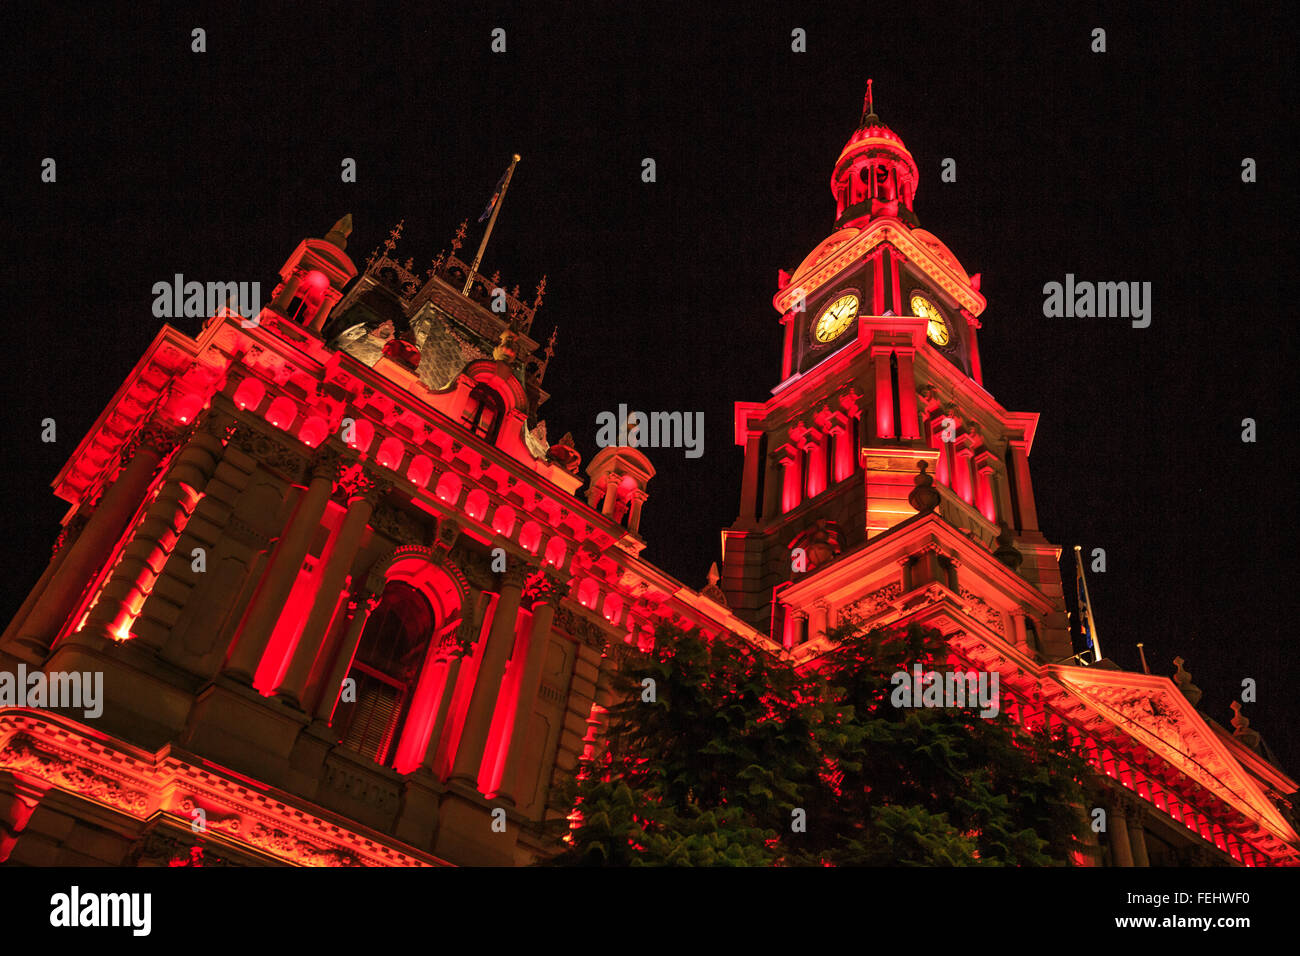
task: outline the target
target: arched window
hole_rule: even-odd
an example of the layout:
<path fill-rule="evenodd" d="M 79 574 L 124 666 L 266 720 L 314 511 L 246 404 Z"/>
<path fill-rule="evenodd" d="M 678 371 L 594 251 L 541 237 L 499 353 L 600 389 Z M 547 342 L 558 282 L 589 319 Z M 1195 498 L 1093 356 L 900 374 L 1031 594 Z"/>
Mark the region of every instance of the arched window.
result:
<path fill-rule="evenodd" d="M 493 388 L 481 383 L 474 387 L 470 393 L 462 418 L 468 428 L 488 442 L 495 443 L 501 419 L 504 414 L 503 401 Z"/>
<path fill-rule="evenodd" d="M 384 764 L 391 764 L 403 722 L 408 711 L 434 628 L 434 616 L 428 601 L 415 587 L 400 581 L 389 581 L 379 603 L 369 617 L 348 675 L 355 683 L 355 703 L 341 699 L 336 712 L 335 723 L 342 745 Z"/>

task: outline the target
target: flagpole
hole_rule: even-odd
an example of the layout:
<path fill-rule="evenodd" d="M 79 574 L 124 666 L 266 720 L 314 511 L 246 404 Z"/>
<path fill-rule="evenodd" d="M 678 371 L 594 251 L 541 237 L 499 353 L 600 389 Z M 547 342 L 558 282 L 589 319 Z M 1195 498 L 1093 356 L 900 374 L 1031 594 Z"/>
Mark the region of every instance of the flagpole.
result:
<path fill-rule="evenodd" d="M 1100 644 L 1087 585 L 1081 562 L 1081 546 L 1075 544 L 1076 563 L 1079 580 L 1082 585 L 1088 626 L 1093 645 L 1094 663 L 1101 660 Z"/>
<path fill-rule="evenodd" d="M 510 183 L 515 167 L 520 160 L 520 154 L 514 154 L 503 184 L 500 195 L 494 205 L 488 224 L 474 260 L 471 266 L 464 286 L 462 290 L 462 295 L 467 295 L 479 266 Z"/>

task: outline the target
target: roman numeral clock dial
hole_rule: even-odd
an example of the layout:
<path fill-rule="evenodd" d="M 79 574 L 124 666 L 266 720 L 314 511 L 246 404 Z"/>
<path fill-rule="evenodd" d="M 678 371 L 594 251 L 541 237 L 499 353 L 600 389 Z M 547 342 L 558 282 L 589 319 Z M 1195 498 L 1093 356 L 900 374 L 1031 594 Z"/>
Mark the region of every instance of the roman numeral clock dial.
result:
<path fill-rule="evenodd" d="M 927 319 L 927 336 L 934 345 L 942 347 L 948 345 L 951 338 L 949 328 L 945 318 L 939 307 L 921 294 L 914 294 L 911 298 L 910 302 L 913 315 Z"/>
<path fill-rule="evenodd" d="M 851 292 L 840 295 L 824 308 L 818 317 L 814 326 L 814 336 L 818 343 L 826 344 L 833 341 L 846 331 L 858 314 L 859 300 L 856 294 Z"/>

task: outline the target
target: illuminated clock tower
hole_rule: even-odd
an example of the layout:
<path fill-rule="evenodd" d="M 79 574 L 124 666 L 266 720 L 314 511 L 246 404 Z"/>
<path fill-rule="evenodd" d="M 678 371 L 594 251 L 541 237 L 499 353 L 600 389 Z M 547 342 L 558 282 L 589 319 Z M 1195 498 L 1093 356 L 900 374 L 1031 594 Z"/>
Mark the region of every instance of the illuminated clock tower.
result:
<path fill-rule="evenodd" d="M 736 403 L 735 438 L 746 450 L 740 514 L 724 535 L 723 588 L 735 613 L 798 654 L 813 656 L 826 645 L 821 635 L 843 615 L 922 618 L 948 632 L 978 633 L 1042 663 L 1072 656 L 1058 563 L 1060 549 L 1046 540 L 1038 527 L 1028 462 L 1038 415 L 1005 410 L 984 388 L 977 338 L 984 307 L 978 275 L 970 276 L 940 239 L 921 227 L 914 208 L 919 168 L 901 138 L 876 116 L 869 86 L 861 120 L 835 163 L 830 184 L 836 203 L 834 229 L 790 275 L 782 271 L 774 301 L 785 331 L 781 378 L 767 401 Z"/>

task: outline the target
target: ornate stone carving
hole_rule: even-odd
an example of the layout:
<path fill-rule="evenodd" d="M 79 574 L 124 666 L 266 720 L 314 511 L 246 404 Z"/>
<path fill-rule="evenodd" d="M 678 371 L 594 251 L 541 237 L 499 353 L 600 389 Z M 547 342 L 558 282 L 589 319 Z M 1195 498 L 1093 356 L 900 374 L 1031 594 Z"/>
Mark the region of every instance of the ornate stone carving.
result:
<path fill-rule="evenodd" d="M 173 450 L 184 441 L 191 429 L 185 429 L 169 427 L 156 421 L 151 421 L 144 424 L 133 441 L 137 442 L 139 447 L 146 447 L 155 451 L 161 456 L 165 456 Z"/>
<path fill-rule="evenodd" d="M 184 796 L 180 803 L 180 808 L 185 815 L 192 817 L 195 809 L 202 809 L 204 816 L 204 825 L 207 829 L 220 831 L 233 835 L 238 835 L 243 822 L 238 814 L 221 815 L 208 808 L 201 808 L 195 798 L 191 796 Z"/>
<path fill-rule="evenodd" d="M 427 537 L 423 523 L 406 512 L 391 505 L 381 505 L 375 509 L 370 522 L 371 526 L 377 532 L 400 545 L 421 546 Z"/>
<path fill-rule="evenodd" d="M 122 866 L 135 867 L 150 865 L 173 867 L 227 867 L 235 865 L 230 860 L 195 841 L 155 828 L 149 828 L 135 841 L 130 852 L 122 862 Z"/>
<path fill-rule="evenodd" d="M 320 478 L 327 478 L 336 483 L 341 477 L 346 466 L 346 462 L 342 458 L 334 449 L 326 447 L 317 450 L 310 460 L 309 464 L 311 477 L 315 479 Z"/>
<path fill-rule="evenodd" d="M 470 615 L 461 619 L 455 628 L 445 631 L 442 635 L 437 648 L 439 654 L 443 656 L 466 656 L 471 652 L 480 632 L 481 623 L 476 623 Z"/>
<path fill-rule="evenodd" d="M 469 584 L 480 590 L 493 590 L 497 585 L 496 575 L 491 572 L 489 563 L 482 553 L 470 547 L 466 538 L 460 536 L 447 555 L 447 564 L 458 568 Z"/>
<path fill-rule="evenodd" d="M 603 648 L 610 645 L 610 640 L 604 630 L 586 618 L 565 607 L 561 606 L 556 610 L 555 621 L 555 627 L 565 633 L 589 646 L 597 648 Z"/>
<path fill-rule="evenodd" d="M 284 443 L 274 439 L 241 423 L 230 437 L 229 444 L 248 455 L 256 461 L 294 481 L 299 480 L 308 466 L 307 456 Z M 325 461 L 319 454 L 313 462 L 313 470 Z"/>
<path fill-rule="evenodd" d="M 991 629 L 1000 634 L 1005 634 L 1005 627 L 1001 613 L 989 605 L 979 596 L 965 588 L 960 588 L 960 596 L 971 605 L 969 612 L 978 620 L 982 621 Z"/>
<path fill-rule="evenodd" d="M 890 609 L 891 604 L 900 597 L 902 589 L 900 583 L 895 582 L 885 585 L 846 606 L 841 613 L 846 616 L 861 616 L 865 621 Z"/>
<path fill-rule="evenodd" d="M 375 507 L 393 487 L 393 483 L 377 477 L 366 472 L 363 466 L 355 465 L 342 474 L 335 483 L 335 494 L 347 503 L 353 499 L 362 498 Z"/>
<path fill-rule="evenodd" d="M 230 439 L 238 427 L 238 421 L 231 415 L 212 409 L 197 421 L 198 431 L 216 438 L 224 443 Z"/>
<path fill-rule="evenodd" d="M 148 797 L 144 792 L 126 787 L 121 782 L 54 752 L 40 748 L 32 736 L 23 731 L 11 736 L 0 750 L 0 768 L 27 772 L 55 786 L 72 791 L 86 798 L 101 802 L 138 816 L 143 814 L 148 804 Z"/>
<path fill-rule="evenodd" d="M 556 608 L 568 591 L 567 585 L 551 572 L 545 571 L 532 575 L 524 592 L 525 604 L 531 607 L 544 603 Z"/>
<path fill-rule="evenodd" d="M 304 865 L 323 866 L 363 866 L 361 860 L 354 854 L 348 851 L 320 846 L 309 842 L 284 831 L 258 822 L 246 837 L 247 841 L 256 846 L 282 856 L 288 857 Z"/>
<path fill-rule="evenodd" d="M 432 543 L 444 553 L 450 553 L 454 547 L 459 537 L 461 529 L 460 524 L 450 517 L 443 517 L 438 521 Z"/>

